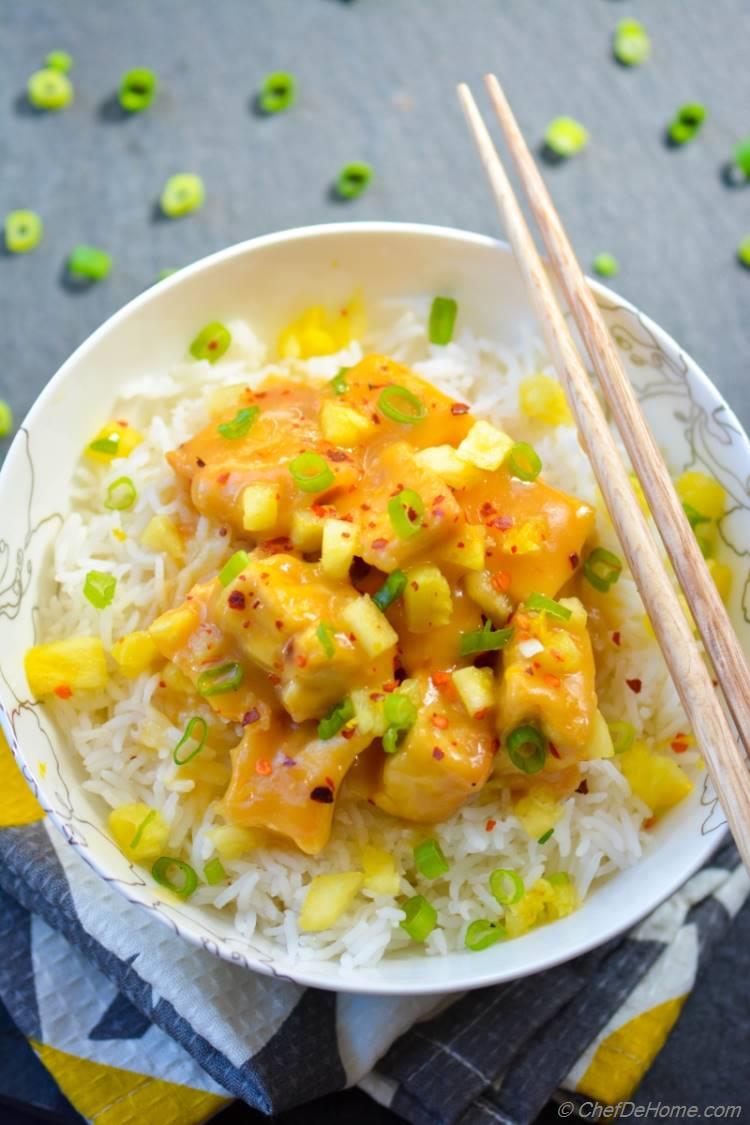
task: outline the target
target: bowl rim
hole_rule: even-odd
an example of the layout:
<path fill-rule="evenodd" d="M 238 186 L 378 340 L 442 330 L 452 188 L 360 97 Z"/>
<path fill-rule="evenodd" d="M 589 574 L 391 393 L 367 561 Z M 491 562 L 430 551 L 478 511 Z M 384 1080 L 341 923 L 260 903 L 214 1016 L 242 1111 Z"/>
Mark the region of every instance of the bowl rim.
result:
<path fill-rule="evenodd" d="M 633 928 L 687 881 L 729 834 L 725 828 L 702 837 L 691 863 L 655 891 L 644 888 L 642 898 L 623 917 L 618 915 L 592 938 L 577 942 L 574 951 L 547 954 L 532 968 L 520 971 L 482 961 L 475 972 L 463 973 L 440 982 L 411 979 L 394 982 L 358 978 L 363 969 L 337 967 L 337 977 L 321 978 L 316 970 L 329 962 L 306 961 L 290 962 L 284 957 L 262 956 L 243 951 L 242 963 L 251 971 L 309 987 L 366 995 L 429 995 L 470 990 L 532 975 L 580 956 Z M 0 501 L 29 431 L 56 392 L 76 366 L 112 329 L 169 290 L 215 266 L 269 246 L 340 235 L 351 236 L 375 234 L 431 238 L 495 249 L 512 256 L 511 248 L 505 240 L 456 227 L 410 222 L 370 220 L 307 225 L 257 236 L 234 244 L 198 259 L 140 293 L 115 312 L 78 345 L 36 397 L 20 425 L 0 469 Z M 142 909 L 153 908 L 154 890 L 147 884 L 126 886 L 112 878 L 105 861 L 88 843 L 71 839 L 60 816 L 45 795 L 45 782 L 24 758 L 19 740 L 12 736 L 3 704 L 0 700 L 0 725 L 5 727 L 12 753 L 26 780 L 31 779 L 37 800 L 66 843 L 72 845 L 97 875 L 116 888 L 126 899 Z M 663 329 L 635 305 L 594 278 L 586 279 L 598 297 L 635 317 L 662 348 L 680 356 L 703 389 L 720 400 L 727 420 L 733 422 L 750 464 L 750 441 L 737 416 L 699 364 Z M 236 966 L 239 956 L 226 947 L 225 939 L 213 937 L 209 948 L 197 922 L 183 915 L 181 921 L 151 910 L 180 937 Z M 365 973 L 388 967 L 382 963 L 364 969 Z M 444 958 L 429 958 L 432 963 Z"/>

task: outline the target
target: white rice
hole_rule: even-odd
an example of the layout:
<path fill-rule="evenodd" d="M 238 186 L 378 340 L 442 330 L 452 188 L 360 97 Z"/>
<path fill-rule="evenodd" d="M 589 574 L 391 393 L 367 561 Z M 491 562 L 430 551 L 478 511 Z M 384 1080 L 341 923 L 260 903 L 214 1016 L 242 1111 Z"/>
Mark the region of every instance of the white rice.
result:
<path fill-rule="evenodd" d="M 51 564 L 57 588 L 42 611 L 40 635 L 46 641 L 78 634 L 100 635 L 106 647 L 129 631 L 147 626 L 158 613 L 182 600 L 193 582 L 216 573 L 234 546 L 201 516 L 182 567 L 140 546 L 140 535 L 154 514 L 190 520 L 163 455 L 208 422 L 208 399 L 218 385 L 255 385 L 272 370 L 312 379 L 328 378 L 370 349 L 394 356 L 511 433 L 532 442 L 543 460 L 545 479 L 597 507 L 599 539 L 617 549 L 614 534 L 573 428 L 533 425 L 519 414 L 518 387 L 524 376 L 550 369 L 537 340 L 529 339 L 511 351 L 465 331 L 444 349 L 430 345 L 426 336 L 428 301 L 382 307 L 371 338 L 334 356 L 266 365 L 265 349 L 246 323 L 231 323 L 233 345 L 219 363 L 192 362 L 135 379 L 114 406 L 112 417 L 126 417 L 146 438 L 129 457 L 106 469 L 82 461 L 72 486 L 72 508 L 56 540 Z M 509 795 L 492 783 L 448 821 L 430 830 L 450 861 L 449 875 L 426 886 L 411 872 L 415 826 L 396 821 L 369 805 L 339 799 L 332 838 L 322 855 L 311 859 L 291 847 L 264 849 L 225 864 L 231 882 L 213 887 L 201 884 L 191 902 L 233 912 L 237 931 L 264 949 L 307 960 L 340 959 L 346 966 L 370 965 L 409 946 L 395 898 L 364 892 L 334 928 L 322 934 L 299 934 L 297 918 L 310 879 L 317 874 L 360 869 L 362 844 L 372 842 L 396 857 L 403 895 L 427 892 L 438 914 L 438 924 L 425 945 L 429 955 L 461 948 L 469 922 L 498 913 L 486 880 L 496 866 L 516 869 L 528 885 L 545 873 L 568 871 L 582 899 L 593 883 L 635 862 L 647 843 L 643 822 L 650 812 L 631 792 L 615 761 L 594 761 L 583 766 L 589 790 L 567 798 L 552 838 L 543 846 L 531 839 L 512 812 Z M 223 821 L 218 799 L 205 809 L 193 797 L 194 781 L 177 779 L 171 753 L 185 725 L 175 726 L 152 703 L 159 676 L 146 674 L 133 681 L 112 675 L 106 690 L 49 703 L 89 774 L 85 786 L 112 807 L 138 800 L 158 809 L 170 826 L 169 852 L 180 852 L 200 871 L 213 853 L 209 830 Z M 621 646 L 600 645 L 597 655 L 599 704 L 605 716 L 627 719 L 644 739 L 660 744 L 687 727 L 679 702 L 655 643 L 644 622 L 643 610 L 630 575 L 625 572 L 610 595 L 620 618 Z M 106 570 L 118 578 L 113 606 L 97 612 L 81 594 L 90 569 Z M 133 478 L 139 493 L 134 508 L 124 513 L 104 511 L 101 500 L 108 483 L 125 474 Z M 643 687 L 637 696 L 625 684 L 637 676 Z"/>

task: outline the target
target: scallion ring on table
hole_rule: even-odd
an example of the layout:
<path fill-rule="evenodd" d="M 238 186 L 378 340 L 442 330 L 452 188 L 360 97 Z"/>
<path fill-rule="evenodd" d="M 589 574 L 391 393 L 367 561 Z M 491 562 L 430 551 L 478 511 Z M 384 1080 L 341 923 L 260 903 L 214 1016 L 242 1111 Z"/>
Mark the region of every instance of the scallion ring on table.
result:
<path fill-rule="evenodd" d="M 29 210 L 17 210 L 7 213 L 4 222 L 4 231 L 6 247 L 10 253 L 16 254 L 29 252 L 39 244 L 43 235 L 43 224 L 39 215 Z"/>

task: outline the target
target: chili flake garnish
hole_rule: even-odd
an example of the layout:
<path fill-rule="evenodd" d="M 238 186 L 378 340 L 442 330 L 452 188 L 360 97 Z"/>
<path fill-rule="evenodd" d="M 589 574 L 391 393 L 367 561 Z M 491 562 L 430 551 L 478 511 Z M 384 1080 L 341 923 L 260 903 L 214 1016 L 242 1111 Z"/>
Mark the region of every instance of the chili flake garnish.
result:
<path fill-rule="evenodd" d="M 245 594 L 240 590 L 233 590 L 228 597 L 228 604 L 231 609 L 236 610 L 244 610 L 246 606 L 246 601 Z"/>
<path fill-rule="evenodd" d="M 444 758 L 444 752 L 439 746 L 434 746 L 432 751 L 432 755 L 435 760 L 439 761 Z"/>
<path fill-rule="evenodd" d="M 318 786 L 313 789 L 310 794 L 310 799 L 319 803 L 330 804 L 334 802 L 334 795 L 332 790 L 327 786 Z"/>
<path fill-rule="evenodd" d="M 486 832 L 491 832 L 495 828 L 496 824 L 496 820 L 491 818 L 486 821 L 485 828 Z"/>
<path fill-rule="evenodd" d="M 642 687 L 642 682 L 640 678 L 635 678 L 633 679 L 626 679 L 626 683 L 630 690 L 637 694 L 641 693 Z"/>
<path fill-rule="evenodd" d="M 433 726 L 438 729 L 443 730 L 447 729 L 449 725 L 449 721 L 446 716 L 439 714 L 435 714 L 431 716 L 431 721 Z"/>
<path fill-rule="evenodd" d="M 259 759 L 256 763 L 256 772 L 262 776 L 269 776 L 272 772 L 272 763 L 266 759 Z"/>
<path fill-rule="evenodd" d="M 450 408 L 451 414 L 455 416 L 464 415 L 469 412 L 470 408 L 467 404 L 461 403 L 453 403 Z"/>
<path fill-rule="evenodd" d="M 245 713 L 242 718 L 242 726 L 250 725 L 256 722 L 260 719 L 260 711 L 254 707 Z"/>
<path fill-rule="evenodd" d="M 612 643 L 619 647 L 621 643 L 621 635 L 619 631 L 615 631 L 612 635 Z"/>
<path fill-rule="evenodd" d="M 511 575 L 503 571 L 498 571 L 493 574 L 490 581 L 493 588 L 499 592 L 504 592 L 509 589 L 511 582 Z"/>
<path fill-rule="evenodd" d="M 64 700 L 69 699 L 72 695 L 72 690 L 67 684 L 62 684 L 55 688 L 54 692 L 59 698 Z"/>
<path fill-rule="evenodd" d="M 574 571 L 577 568 L 580 562 L 580 559 L 577 553 L 574 552 L 569 555 L 569 559 L 571 567 Z"/>

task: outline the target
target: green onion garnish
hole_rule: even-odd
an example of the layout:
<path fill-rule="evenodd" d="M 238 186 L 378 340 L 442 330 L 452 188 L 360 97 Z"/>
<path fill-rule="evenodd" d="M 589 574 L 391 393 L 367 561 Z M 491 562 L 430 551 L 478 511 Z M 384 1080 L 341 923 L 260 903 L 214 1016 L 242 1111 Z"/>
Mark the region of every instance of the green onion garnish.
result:
<path fill-rule="evenodd" d="M 445 873 L 449 870 L 449 865 L 438 843 L 433 839 L 429 839 L 415 846 L 413 852 L 415 864 L 418 870 L 424 877 L 432 880 Z"/>
<path fill-rule="evenodd" d="M 401 596 L 406 586 L 407 579 L 405 573 L 400 570 L 395 570 L 388 576 L 383 584 L 380 588 L 373 596 L 373 601 L 383 613 Z"/>
<path fill-rule="evenodd" d="M 217 432 L 227 440 L 237 440 L 245 437 L 257 420 L 260 413 L 260 407 L 256 405 L 240 409 L 231 421 L 217 425 Z"/>
<path fill-rule="evenodd" d="M 462 657 L 490 651 L 496 651 L 505 647 L 512 638 L 514 631 L 513 627 L 494 630 L 489 620 L 479 629 L 459 634 L 459 653 Z"/>
<path fill-rule="evenodd" d="M 349 370 L 349 367 L 342 367 L 334 377 L 330 381 L 330 385 L 335 394 L 338 396 L 345 394 L 349 390 L 346 375 Z"/>
<path fill-rule="evenodd" d="M 225 588 L 246 568 L 250 561 L 248 554 L 243 550 L 239 550 L 232 555 L 219 573 L 218 577 L 221 585 Z"/>
<path fill-rule="evenodd" d="M 382 739 L 383 750 L 387 753 L 394 753 L 397 749 L 401 736 L 413 726 L 417 719 L 417 708 L 407 696 L 399 692 L 393 692 L 386 696 L 384 704 L 384 715 L 387 727 Z"/>
<path fill-rule="evenodd" d="M 41 240 L 43 233 L 43 223 L 38 214 L 29 210 L 16 210 L 7 214 L 4 221 L 4 231 L 6 247 L 10 253 L 25 253 L 35 248 Z"/>
<path fill-rule="evenodd" d="M 334 634 L 332 627 L 326 623 L 320 623 L 316 630 L 316 635 L 327 658 L 330 660 L 334 658 L 336 650 L 333 638 Z"/>
<path fill-rule="evenodd" d="M 173 760 L 175 765 L 182 766 L 194 759 L 204 749 L 208 732 L 208 724 L 202 716 L 193 716 L 188 722 L 184 732 L 173 751 Z M 179 751 L 186 746 L 188 747 L 187 752 L 180 758 Z M 192 746 L 193 742 L 198 745 Z"/>
<path fill-rule="evenodd" d="M 639 66 L 649 58 L 651 47 L 650 39 L 644 27 L 638 20 L 628 18 L 620 21 L 617 25 L 614 36 L 613 45 L 613 52 L 616 59 L 625 66 Z"/>
<path fill-rule="evenodd" d="M 160 198 L 160 205 L 163 212 L 170 217 L 180 217 L 200 208 L 205 200 L 205 188 L 202 180 L 198 175 L 191 173 L 179 173 L 169 178 L 165 185 Z"/>
<path fill-rule="evenodd" d="M 347 723 L 354 717 L 355 712 L 352 700 L 348 697 L 334 706 L 326 716 L 319 721 L 318 728 L 318 738 L 322 740 L 329 740 L 339 733 Z"/>
<path fill-rule="evenodd" d="M 398 385 L 390 384 L 383 389 L 378 399 L 378 407 L 385 416 L 394 421 L 405 424 L 411 424 L 423 420 L 428 414 L 427 408 L 418 397 L 406 388 Z M 405 411 L 404 406 L 409 407 Z"/>
<path fill-rule="evenodd" d="M 546 612 L 549 616 L 568 621 L 572 616 L 572 611 L 553 599 L 538 593 L 532 593 L 526 598 L 525 605 L 527 610 L 538 612 Z"/>
<path fill-rule="evenodd" d="M 221 861 L 218 857 L 214 857 L 204 866 L 204 878 L 206 883 L 211 886 L 214 886 L 226 879 L 226 871 Z"/>
<path fill-rule="evenodd" d="M 451 342 L 453 334 L 457 312 L 457 303 L 454 299 L 438 296 L 433 299 L 430 312 L 428 333 L 430 342 L 436 345 L 444 346 Z"/>
<path fill-rule="evenodd" d="M 734 163 L 744 174 L 748 178 L 750 178 L 750 136 L 737 143 L 734 149 L 733 156 Z"/>
<path fill-rule="evenodd" d="M 108 437 L 96 440 L 90 443 L 88 447 L 91 451 L 113 456 L 118 453 L 120 444 L 120 434 L 115 432 Z"/>
<path fill-rule="evenodd" d="M 117 581 L 115 577 L 108 573 L 95 570 L 91 570 L 86 574 L 83 592 L 88 601 L 97 609 L 105 609 L 112 603 L 116 589 Z"/>
<path fill-rule="evenodd" d="M 73 100 L 74 93 L 72 83 L 66 74 L 55 68 L 47 67 L 32 74 L 28 81 L 27 92 L 31 105 L 38 109 L 51 110 L 59 110 L 68 106 Z"/>
<path fill-rule="evenodd" d="M 129 112 L 140 112 L 150 106 L 156 94 L 158 85 L 157 78 L 154 72 L 147 68 L 135 68 L 126 72 L 121 79 L 119 90 L 119 102 L 123 109 Z"/>
<path fill-rule="evenodd" d="M 97 281 L 105 279 L 110 273 L 112 265 L 111 256 L 101 249 L 83 245 L 75 247 L 68 259 L 67 266 L 72 275 L 91 281 Z"/>
<path fill-rule="evenodd" d="M 538 838 L 537 843 L 541 845 L 545 844 L 551 838 L 554 833 L 554 828 L 550 828 L 545 832 Z"/>
<path fill-rule="evenodd" d="M 339 173 L 336 183 L 336 191 L 341 198 L 349 200 L 357 198 L 368 188 L 373 176 L 372 168 L 365 162 L 354 162 L 346 165 Z"/>
<path fill-rule="evenodd" d="M 123 476 L 118 478 L 108 486 L 104 505 L 108 510 L 123 511 L 129 509 L 135 502 L 137 498 L 137 492 L 131 477 Z"/>
<path fill-rule="evenodd" d="M 737 248 L 737 258 L 744 267 L 750 269 L 750 233 L 742 238 Z"/>
<path fill-rule="evenodd" d="M 711 518 L 702 514 L 688 503 L 684 502 L 682 506 L 689 523 L 693 530 L 702 524 L 711 522 Z"/>
<path fill-rule="evenodd" d="M 228 328 L 220 322 L 211 322 L 202 329 L 193 340 L 189 347 L 190 354 L 198 360 L 206 360 L 213 364 L 226 352 L 231 342 L 231 334 Z M 258 407 L 255 408 L 257 414 Z"/>
<path fill-rule="evenodd" d="M 13 414 L 9 403 L 0 398 L 0 439 L 10 433 L 13 426 Z"/>
<path fill-rule="evenodd" d="M 525 442 L 518 442 L 513 445 L 507 456 L 507 464 L 511 474 L 522 481 L 529 482 L 535 481 L 542 469 L 542 461 L 532 446 Z"/>
<path fill-rule="evenodd" d="M 324 458 L 319 454 L 308 451 L 299 455 L 289 462 L 288 468 L 296 484 L 302 491 L 310 493 L 319 493 L 329 488 L 335 481 L 334 474 Z"/>
<path fill-rule="evenodd" d="M 410 539 L 421 530 L 423 526 L 422 518 L 425 512 L 424 502 L 418 493 L 411 489 L 405 489 L 389 500 L 387 508 L 389 519 L 394 530 L 400 539 Z"/>
<path fill-rule="evenodd" d="M 555 119 L 548 125 L 544 135 L 545 144 L 555 155 L 566 158 L 573 156 L 580 152 L 588 143 L 589 135 L 584 126 L 574 119 L 566 116 L 562 116 Z"/>
<path fill-rule="evenodd" d="M 601 252 L 595 256 L 593 263 L 593 269 L 600 277 L 615 277 L 619 272 L 619 264 L 616 258 L 611 254 L 607 252 Z"/>
<path fill-rule="evenodd" d="M 506 742 L 506 748 L 511 761 L 520 770 L 528 774 L 536 773 L 543 768 L 546 758 L 546 743 L 540 731 L 529 723 L 517 727 L 508 735 Z"/>
<path fill-rule="evenodd" d="M 679 108 L 674 118 L 670 123 L 667 130 L 669 138 L 673 144 L 681 145 L 693 140 L 698 133 L 707 115 L 705 107 L 699 103 L 687 103 Z"/>
<path fill-rule="evenodd" d="M 502 940 L 507 936 L 504 928 L 498 923 L 483 919 L 478 919 L 470 924 L 465 935 L 465 947 L 471 951 L 482 951 L 492 946 Z"/>
<path fill-rule="evenodd" d="M 490 874 L 489 883 L 490 891 L 498 903 L 503 906 L 516 904 L 522 898 L 525 892 L 524 882 L 517 872 L 510 869 L 496 869 Z"/>
<path fill-rule="evenodd" d="M 151 809 L 138 826 L 136 831 L 129 845 L 130 849 L 135 849 L 141 841 L 145 829 L 150 822 L 155 818 L 157 814 L 156 810 Z"/>
<path fill-rule="evenodd" d="M 623 568 L 623 563 L 617 555 L 601 547 L 597 547 L 590 553 L 583 566 L 583 571 L 586 578 L 591 585 L 600 592 L 608 592 L 612 585 L 616 583 L 619 578 Z"/>
<path fill-rule="evenodd" d="M 60 50 L 49 52 L 45 60 L 45 66 L 50 69 L 56 70 L 62 73 L 66 73 L 71 70 L 73 63 L 72 56 L 67 52 Z"/>
<path fill-rule="evenodd" d="M 172 891 L 180 897 L 186 900 L 195 891 L 198 885 L 198 878 L 196 872 L 189 864 L 182 860 L 174 857 L 162 856 L 154 862 L 151 871 L 154 880 L 160 885 Z M 174 877 L 175 871 L 180 874 L 177 882 Z"/>
<path fill-rule="evenodd" d="M 437 912 L 430 902 L 422 895 L 416 895 L 405 901 L 401 907 L 405 915 L 404 919 L 399 924 L 414 941 L 423 942 L 435 928 L 437 921 Z"/>
<path fill-rule="evenodd" d="M 197 677 L 196 686 L 197 692 L 205 697 L 232 692 L 237 688 L 242 681 L 244 673 L 242 666 L 237 662 L 228 662 L 204 671 Z"/>
<path fill-rule="evenodd" d="M 287 109 L 293 104 L 296 98 L 296 83 L 293 75 L 288 72 L 275 72 L 266 76 L 262 84 L 258 99 L 258 105 L 262 112 L 268 114 L 274 114 Z"/>
<path fill-rule="evenodd" d="M 612 741 L 615 754 L 620 754 L 629 750 L 634 743 L 636 735 L 635 728 L 629 723 L 625 721 L 615 721 L 608 724 L 610 734 Z"/>

